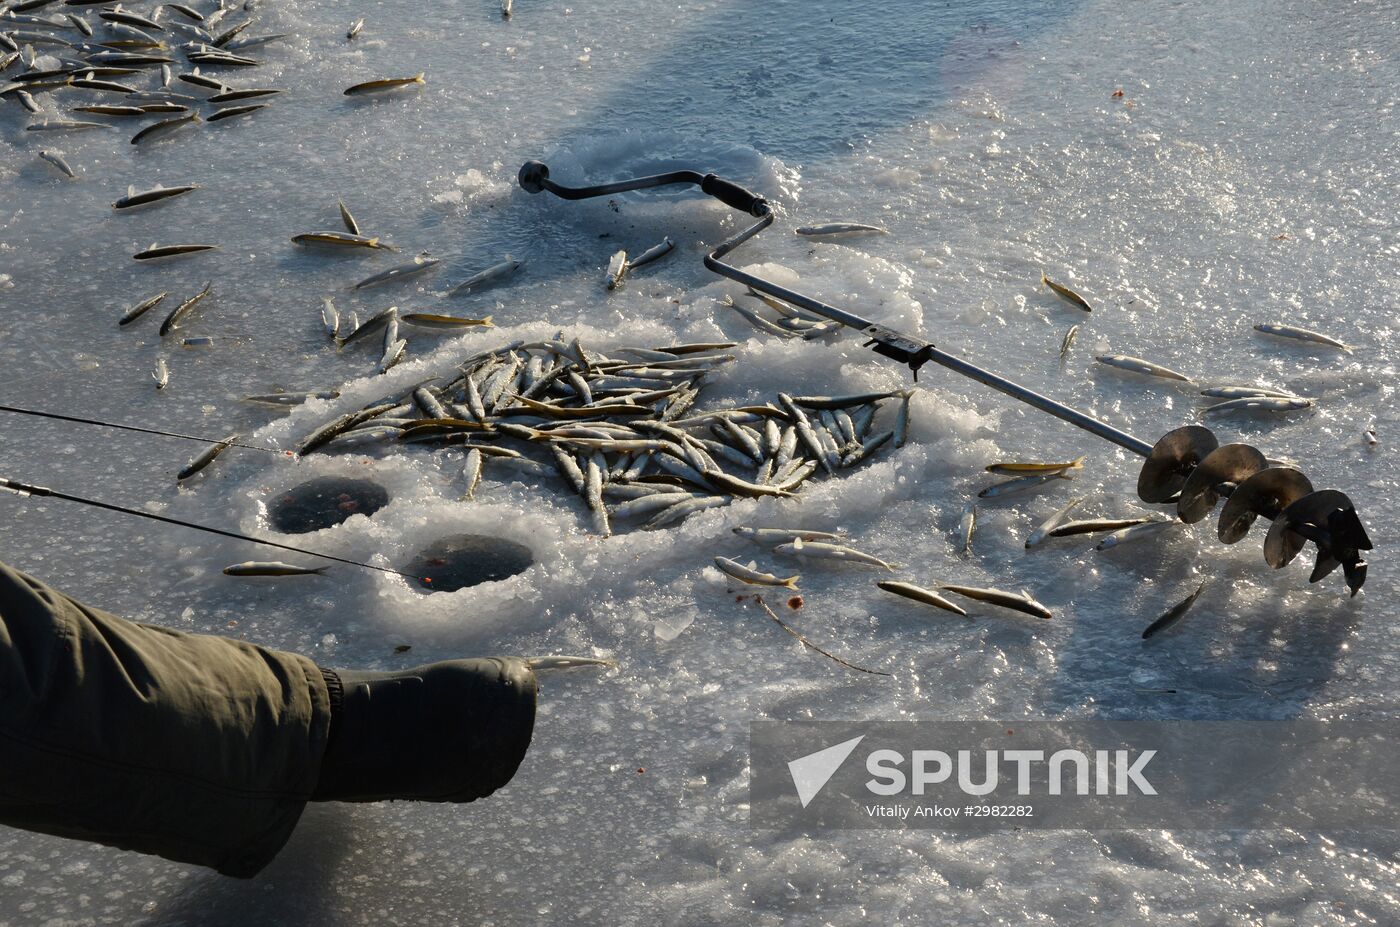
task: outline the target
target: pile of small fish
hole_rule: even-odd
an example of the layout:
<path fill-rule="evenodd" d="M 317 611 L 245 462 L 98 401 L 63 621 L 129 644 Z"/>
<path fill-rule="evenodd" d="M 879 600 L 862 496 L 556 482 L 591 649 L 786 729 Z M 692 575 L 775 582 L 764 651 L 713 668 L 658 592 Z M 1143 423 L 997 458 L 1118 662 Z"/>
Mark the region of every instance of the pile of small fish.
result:
<path fill-rule="evenodd" d="M 536 476 L 558 475 L 587 502 L 597 534 L 609 536 L 613 520 L 639 520 L 648 529 L 674 524 L 693 513 L 746 497 L 791 497 L 818 469 L 830 474 L 859 465 L 887 445 L 902 447 L 908 432 L 910 394 L 906 391 L 834 397 L 793 397 L 780 392 L 775 403 L 702 411 L 695 406 L 710 374 L 735 360 L 731 343 L 676 344 L 659 347 L 616 347 L 605 354 L 559 335 L 550 341 L 516 342 L 467 358 L 449 381 L 430 380 L 329 421 L 304 438 L 297 453 L 386 445 L 425 444 L 462 450 L 466 498 L 473 497 L 485 470 L 499 467 Z M 895 406 L 894 420 L 883 430 L 874 428 L 878 413 L 889 403 Z M 390 315 L 380 324 L 397 326 Z"/>

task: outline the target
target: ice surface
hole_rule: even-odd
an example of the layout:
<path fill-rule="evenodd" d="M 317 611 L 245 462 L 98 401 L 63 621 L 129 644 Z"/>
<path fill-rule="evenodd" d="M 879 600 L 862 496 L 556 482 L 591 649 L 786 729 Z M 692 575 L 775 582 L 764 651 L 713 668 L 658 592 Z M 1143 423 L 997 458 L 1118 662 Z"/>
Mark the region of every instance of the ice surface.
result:
<path fill-rule="evenodd" d="M 1269 0 L 1251 3 L 883 2 L 518 3 L 506 22 L 495 4 L 261 2 L 254 31 L 295 35 L 256 52 L 268 65 L 230 80 L 289 90 L 264 111 L 133 148 L 127 128 L 54 137 L 28 132 L 18 103 L 0 105 L 0 349 L 5 402 L 287 447 L 328 417 L 428 375 L 467 351 L 566 329 L 595 346 L 727 337 L 743 344 L 706 401 L 898 388 L 902 374 L 849 339 L 795 344 L 756 334 L 715 300 L 737 290 L 704 271 L 700 255 L 739 227 L 741 217 L 691 193 L 662 190 L 578 203 L 522 193 L 513 178 L 523 160 L 542 157 L 562 183 L 596 182 L 683 166 L 718 172 L 773 198 L 783 219 L 735 257 L 758 271 L 927 338 L 1152 441 L 1202 408 L 1191 390 L 1095 367 L 1092 353 L 1134 353 L 1214 383 L 1268 383 L 1319 398 L 1317 409 L 1293 417 L 1220 420 L 1216 432 L 1299 462 L 1316 484 L 1352 492 L 1378 548 L 1364 594 L 1347 601 L 1336 578 L 1310 588 L 1303 565 L 1273 575 L 1261 561 L 1262 532 L 1224 549 L 1207 521 L 1154 548 L 1094 553 L 1082 539 L 1023 549 L 1024 536 L 1072 494 L 1090 494 L 1084 515 L 1137 512 L 1131 455 L 934 367 L 924 370 L 908 446 L 787 502 L 749 501 L 697 515 L 672 531 L 593 538 L 581 500 L 530 479 L 489 479 L 463 503 L 459 461 L 447 452 L 284 459 L 235 448 L 185 490 L 172 479 L 198 445 L 29 419 L 6 418 L 0 474 L 247 532 L 266 532 L 266 500 L 312 476 L 372 474 L 392 495 L 388 507 L 296 541 L 392 567 L 449 533 L 491 533 L 530 545 L 537 564 L 502 582 L 426 597 L 393 577 L 335 565 L 326 577 L 247 581 L 218 572 L 266 550 L 44 500 L 3 499 L 3 558 L 91 602 L 138 619 L 303 651 L 322 663 L 385 668 L 476 652 L 595 654 L 621 667 L 546 676 L 534 748 L 511 787 L 477 806 L 312 806 L 288 849 L 260 879 L 246 885 L 174 863 L 0 830 L 0 924 L 758 923 L 1341 924 L 1400 921 L 1393 834 L 1008 833 L 991 835 L 759 832 L 747 826 L 747 722 L 758 718 L 1279 717 L 1394 712 L 1397 485 L 1397 189 L 1394 178 L 1400 51 L 1391 4 Z M 754 521 L 843 526 L 864 550 L 907 564 L 903 579 L 1028 587 L 1057 617 L 1037 624 L 983 612 L 959 625 L 876 591 L 868 570 L 803 564 L 805 609 L 787 617 L 818 642 L 895 678 L 860 677 L 812 655 L 705 577 L 713 555 L 778 564 L 728 529 Z M 495 316 L 499 327 L 454 340 L 404 328 L 410 359 L 376 378 L 377 345 L 331 349 L 318 318 L 324 295 L 364 319 L 383 308 Z M 1077 482 L 981 505 L 972 558 L 958 557 L 958 519 L 996 458 L 1089 458 Z M 123 310 L 162 289 L 181 299 L 212 279 L 214 293 L 187 328 L 216 342 L 201 352 L 159 342 L 159 314 L 118 331 Z M 291 234 L 338 227 L 337 199 L 402 253 L 334 254 L 292 246 Z M 601 273 L 614 250 L 643 251 L 666 235 L 678 249 L 607 294 Z M 1357 347 L 1354 357 L 1263 338 L 1251 326 L 1271 320 L 1320 329 Z M 1140 629 L 1206 576 L 1213 584 L 1180 629 L 1143 647 Z M 199 182 L 200 191 L 127 216 L 108 205 L 129 186 Z M 434 274 L 357 293 L 352 283 L 426 249 L 445 262 Z M 448 301 L 445 290 L 510 253 L 527 264 L 507 285 Z M 878 222 L 892 234 L 830 243 L 796 238 L 792 226 L 834 220 Z M 275 389 L 344 391 L 283 416 L 235 400 Z M 221 251 L 146 267 L 129 256 L 152 241 L 213 241 Z M 340 95 L 352 82 L 425 71 L 426 87 L 362 101 Z M 1095 303 L 1087 317 L 1037 285 L 1042 268 Z M 68 181 L 36 157 L 40 147 L 61 150 L 80 176 Z M 1077 322 L 1080 340 L 1062 367 L 1059 340 Z M 149 380 L 158 356 L 172 369 L 164 392 Z M 346 43 L 349 20 L 364 14 L 365 32 Z"/>

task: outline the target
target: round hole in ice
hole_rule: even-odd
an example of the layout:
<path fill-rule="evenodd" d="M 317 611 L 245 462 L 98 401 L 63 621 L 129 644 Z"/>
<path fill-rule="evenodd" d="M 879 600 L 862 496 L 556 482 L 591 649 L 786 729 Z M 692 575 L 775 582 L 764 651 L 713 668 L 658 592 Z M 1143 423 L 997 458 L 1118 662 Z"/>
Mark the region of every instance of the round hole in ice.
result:
<path fill-rule="evenodd" d="M 371 515 L 389 502 L 389 494 L 385 488 L 369 480 L 338 477 L 321 477 L 301 484 L 280 495 L 269 505 L 269 515 L 272 526 L 280 532 L 294 534 L 313 532 L 339 524 L 355 514 Z"/>
<path fill-rule="evenodd" d="M 533 552 L 523 544 L 484 535 L 462 534 L 440 539 L 421 552 L 403 572 L 419 578 L 418 585 L 431 592 L 448 592 L 490 581 L 500 580 L 522 572 L 534 563 Z"/>

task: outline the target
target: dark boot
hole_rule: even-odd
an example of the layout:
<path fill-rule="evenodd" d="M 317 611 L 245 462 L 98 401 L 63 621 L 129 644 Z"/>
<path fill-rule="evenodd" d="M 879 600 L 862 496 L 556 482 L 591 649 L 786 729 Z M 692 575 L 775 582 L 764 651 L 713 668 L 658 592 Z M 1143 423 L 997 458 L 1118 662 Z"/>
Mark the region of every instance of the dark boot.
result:
<path fill-rule="evenodd" d="M 372 801 L 399 799 L 439 802 L 466 802 L 489 795 L 512 779 L 531 741 L 537 691 L 535 673 L 518 657 L 442 661 L 399 672 L 322 671 L 331 692 L 332 716 L 329 739 L 313 801 Z"/>

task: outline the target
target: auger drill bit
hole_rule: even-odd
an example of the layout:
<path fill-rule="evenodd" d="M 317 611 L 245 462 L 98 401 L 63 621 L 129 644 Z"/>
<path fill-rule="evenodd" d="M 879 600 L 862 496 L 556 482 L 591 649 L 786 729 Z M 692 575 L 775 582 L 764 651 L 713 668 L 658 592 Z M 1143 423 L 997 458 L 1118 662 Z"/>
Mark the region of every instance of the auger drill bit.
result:
<path fill-rule="evenodd" d="M 905 334 L 747 272 L 722 259 L 775 222 L 776 213 L 765 198 L 712 173 L 684 170 L 585 187 L 572 187 L 552 181 L 546 164 L 529 160 L 519 170 L 518 183 L 531 194 L 547 191 L 570 201 L 669 185 L 689 185 L 758 220 L 715 247 L 704 259 L 707 269 L 756 291 L 861 332 L 874 352 L 908 366 L 917 382 L 919 369 L 929 361 L 975 380 L 1146 458 L 1138 480 L 1138 495 L 1148 503 L 1177 503 L 1178 516 L 1187 523 L 1204 519 L 1225 498 L 1218 534 L 1228 544 L 1242 539 L 1258 516 L 1274 521 L 1265 543 L 1265 560 L 1274 567 L 1286 566 L 1310 540 L 1319 548 L 1311 582 L 1316 582 L 1341 566 L 1353 597 L 1365 581 L 1366 565 L 1359 552 L 1371 549 L 1370 541 L 1348 497 L 1334 489 L 1317 492 L 1299 471 L 1273 463 L 1257 450 L 1241 443 L 1222 446 L 1210 430 L 1194 424 L 1175 429 L 1152 445 L 1102 421 L 944 351 L 924 339 Z"/>

